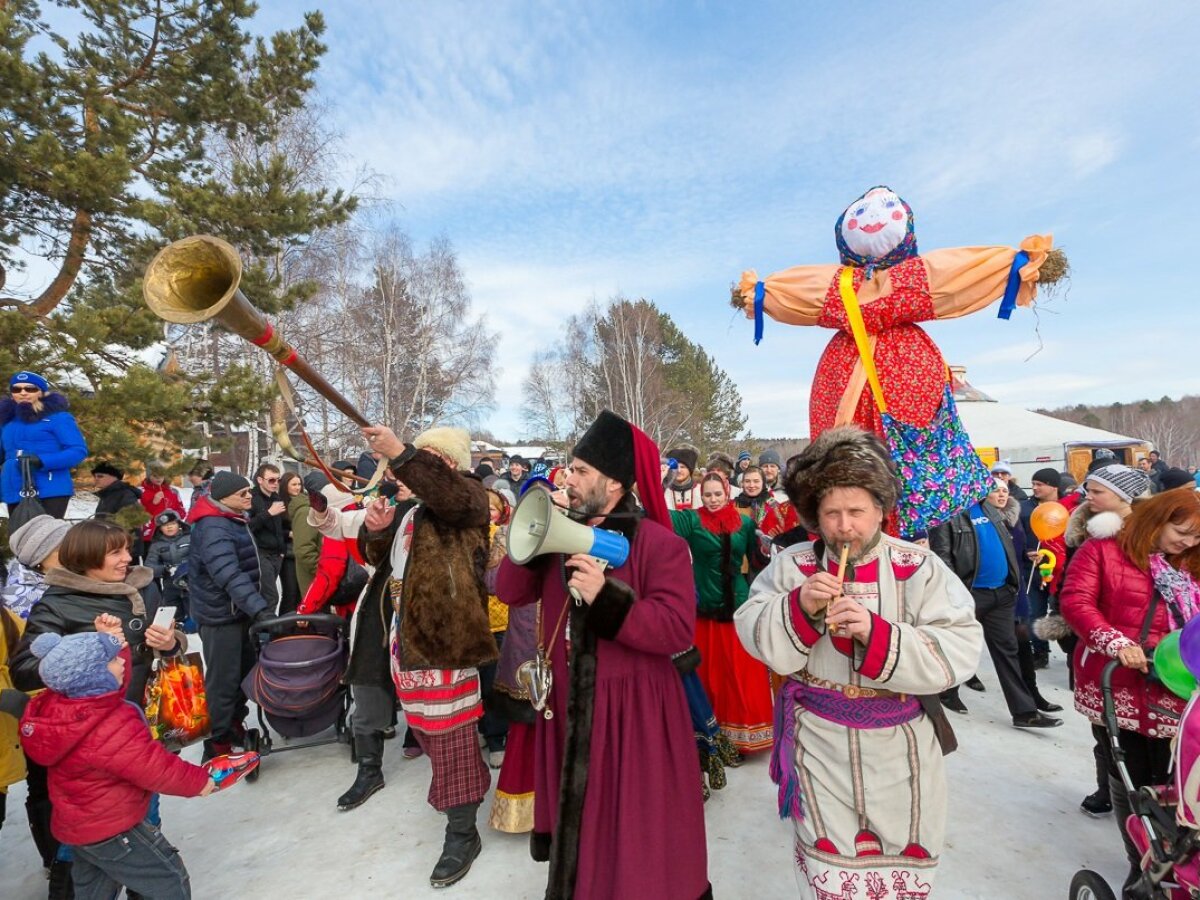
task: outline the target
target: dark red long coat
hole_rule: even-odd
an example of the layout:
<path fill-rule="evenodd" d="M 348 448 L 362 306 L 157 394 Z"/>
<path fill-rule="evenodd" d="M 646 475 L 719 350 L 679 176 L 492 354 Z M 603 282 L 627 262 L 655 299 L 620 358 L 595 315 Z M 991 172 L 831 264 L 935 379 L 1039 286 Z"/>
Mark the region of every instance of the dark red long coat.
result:
<path fill-rule="evenodd" d="M 497 571 L 496 595 L 508 605 L 525 605 L 543 599 L 543 629 L 547 644 L 565 604 L 570 603 L 571 666 L 568 670 L 565 634 L 557 636 L 551 655 L 554 684 L 548 700 L 553 719 L 535 718 L 535 835 L 555 834 L 547 898 L 695 900 L 708 891 L 707 856 L 699 764 L 683 684 L 670 656 L 691 646 L 695 629 L 696 597 L 687 544 L 670 530 L 647 519 L 637 524 L 628 561 L 610 572 L 605 587 L 592 606 L 574 606 L 562 582 L 560 555 L 538 557 L 530 566 L 518 566 L 505 558 Z"/>
<path fill-rule="evenodd" d="M 1141 571 L 1123 553 L 1114 539 L 1088 539 L 1074 554 L 1060 597 L 1061 613 L 1081 639 L 1075 650 L 1075 706 L 1094 723 L 1102 725 L 1101 673 L 1106 664 L 1117 656 L 1118 649 L 1138 642 L 1155 591 L 1150 573 Z M 1156 682 L 1149 681 L 1140 671 L 1120 666 L 1113 675 L 1113 689 L 1119 727 L 1150 737 L 1163 738 L 1174 736 L 1185 702 Z M 1147 655 L 1173 627 L 1165 602 L 1159 598 L 1143 645 Z"/>
<path fill-rule="evenodd" d="M 48 690 L 31 699 L 22 718 L 20 730 L 23 750 L 29 759 L 49 769 L 48 786 L 53 808 L 51 829 L 55 838 L 67 845 L 92 844 L 122 833 L 145 819 L 153 792 L 188 797 L 200 795 L 210 779 L 207 771 L 168 752 L 161 744 L 153 740 L 141 709 L 124 699 L 131 667 L 127 648 L 121 651 L 126 658 L 125 683 L 122 688 L 100 696 L 72 699 Z"/>

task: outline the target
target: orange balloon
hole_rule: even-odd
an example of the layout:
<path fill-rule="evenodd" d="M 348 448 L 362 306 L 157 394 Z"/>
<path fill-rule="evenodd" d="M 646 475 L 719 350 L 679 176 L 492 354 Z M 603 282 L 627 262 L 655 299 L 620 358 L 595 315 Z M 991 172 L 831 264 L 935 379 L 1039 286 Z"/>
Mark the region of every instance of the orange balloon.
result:
<path fill-rule="evenodd" d="M 1058 502 L 1040 503 L 1032 513 L 1030 520 L 1031 528 L 1037 538 L 1042 541 L 1049 541 L 1064 534 L 1069 520 L 1069 513 L 1065 506 Z"/>

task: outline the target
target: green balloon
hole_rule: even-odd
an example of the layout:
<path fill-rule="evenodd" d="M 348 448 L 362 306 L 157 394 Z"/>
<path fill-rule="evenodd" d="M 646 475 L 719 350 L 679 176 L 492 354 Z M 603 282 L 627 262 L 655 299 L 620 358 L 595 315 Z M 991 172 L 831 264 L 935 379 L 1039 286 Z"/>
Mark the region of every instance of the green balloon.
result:
<path fill-rule="evenodd" d="M 1152 658 L 1155 672 L 1160 681 L 1173 693 L 1182 699 L 1189 700 L 1197 687 L 1197 680 L 1187 668 L 1180 654 L 1180 631 L 1176 630 L 1168 633 L 1159 643 L 1155 649 Z"/>

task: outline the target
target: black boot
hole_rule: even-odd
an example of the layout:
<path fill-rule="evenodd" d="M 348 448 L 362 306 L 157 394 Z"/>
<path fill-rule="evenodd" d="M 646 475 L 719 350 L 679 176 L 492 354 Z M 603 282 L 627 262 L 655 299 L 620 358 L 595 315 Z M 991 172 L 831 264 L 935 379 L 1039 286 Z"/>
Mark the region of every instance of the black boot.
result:
<path fill-rule="evenodd" d="M 1092 747 L 1095 759 L 1098 788 L 1094 793 L 1084 798 L 1081 804 L 1081 810 L 1086 814 L 1094 818 L 1099 818 L 1107 815 L 1113 811 L 1113 805 L 1111 799 L 1106 748 L 1098 742 Z"/>
<path fill-rule="evenodd" d="M 56 856 L 60 843 L 54 839 L 50 830 L 51 804 L 48 798 L 26 803 L 26 811 L 31 834 L 36 848 L 42 859 L 44 868 L 50 868 Z"/>
<path fill-rule="evenodd" d="M 354 735 L 355 748 L 358 764 L 356 779 L 350 789 L 339 798 L 337 803 L 339 811 L 347 811 L 359 807 L 376 792 L 386 785 L 381 771 L 384 739 L 382 733 L 374 732 L 366 735 Z"/>
<path fill-rule="evenodd" d="M 74 900 L 74 891 L 71 870 L 73 864 L 69 861 L 55 860 L 51 863 L 49 877 L 48 900 Z"/>
<path fill-rule="evenodd" d="M 1109 784 L 1111 802 L 1128 861 L 1132 870 L 1140 868 L 1141 855 L 1126 829 L 1126 820 L 1132 812 L 1132 808 L 1129 796 L 1126 792 L 1124 786 L 1119 779 L 1110 775 Z"/>
<path fill-rule="evenodd" d="M 472 863 L 481 851 L 481 839 L 476 826 L 477 811 L 480 803 L 451 807 L 447 812 L 448 819 L 445 842 L 441 856 L 431 875 L 430 882 L 434 888 L 447 887 L 462 879 L 469 871 Z"/>

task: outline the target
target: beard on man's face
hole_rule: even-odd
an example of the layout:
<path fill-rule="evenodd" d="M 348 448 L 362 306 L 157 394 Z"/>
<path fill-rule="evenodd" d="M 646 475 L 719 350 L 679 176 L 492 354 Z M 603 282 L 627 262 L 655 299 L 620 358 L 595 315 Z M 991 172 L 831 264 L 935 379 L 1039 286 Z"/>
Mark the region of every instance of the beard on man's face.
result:
<path fill-rule="evenodd" d="M 567 488 L 568 499 L 572 510 L 586 518 L 590 518 L 604 514 L 605 510 L 607 479 L 601 478 L 586 493 L 577 488 L 571 487 Z"/>

